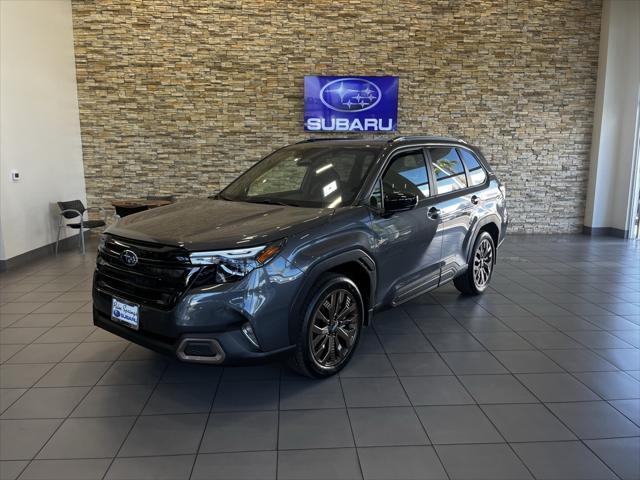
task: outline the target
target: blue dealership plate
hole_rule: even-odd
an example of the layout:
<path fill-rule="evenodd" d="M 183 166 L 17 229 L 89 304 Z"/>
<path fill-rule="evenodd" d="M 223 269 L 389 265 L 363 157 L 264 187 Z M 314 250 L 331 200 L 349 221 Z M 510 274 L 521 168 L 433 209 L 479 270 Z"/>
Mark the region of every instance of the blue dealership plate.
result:
<path fill-rule="evenodd" d="M 124 325 L 137 331 L 139 327 L 139 305 L 124 301 L 113 297 L 112 300 L 112 307 L 111 318 L 113 321 Z"/>

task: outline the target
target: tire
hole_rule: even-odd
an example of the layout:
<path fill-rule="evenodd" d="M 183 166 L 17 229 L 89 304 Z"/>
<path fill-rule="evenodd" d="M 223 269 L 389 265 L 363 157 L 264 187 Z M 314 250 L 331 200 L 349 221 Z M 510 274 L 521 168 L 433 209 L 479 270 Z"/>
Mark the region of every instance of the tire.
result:
<path fill-rule="evenodd" d="M 313 287 L 305 304 L 308 306 L 300 323 L 296 340 L 296 349 L 290 360 L 290 368 L 303 375 L 314 378 L 324 378 L 336 374 L 348 363 L 357 347 L 363 325 L 364 306 L 361 294 L 356 284 L 349 278 L 339 274 L 328 273 L 322 275 Z"/>
<path fill-rule="evenodd" d="M 476 238 L 467 270 L 461 275 L 454 279 L 454 285 L 462 294 L 469 295 L 479 295 L 483 293 L 489 285 L 495 264 L 496 252 L 495 246 L 492 236 L 487 232 L 483 231 Z"/>

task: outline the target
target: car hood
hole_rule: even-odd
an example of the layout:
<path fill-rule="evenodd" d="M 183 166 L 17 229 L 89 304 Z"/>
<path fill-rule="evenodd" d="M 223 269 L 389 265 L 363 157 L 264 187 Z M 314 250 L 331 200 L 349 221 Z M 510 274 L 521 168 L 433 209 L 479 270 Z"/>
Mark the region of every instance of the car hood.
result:
<path fill-rule="evenodd" d="M 184 247 L 189 250 L 204 250 L 254 246 L 277 240 L 303 231 L 328 220 L 334 209 L 309 208 L 206 199 L 181 201 L 174 204 L 145 211 L 122 218 L 115 224 L 107 229 L 106 233 L 127 239 Z"/>

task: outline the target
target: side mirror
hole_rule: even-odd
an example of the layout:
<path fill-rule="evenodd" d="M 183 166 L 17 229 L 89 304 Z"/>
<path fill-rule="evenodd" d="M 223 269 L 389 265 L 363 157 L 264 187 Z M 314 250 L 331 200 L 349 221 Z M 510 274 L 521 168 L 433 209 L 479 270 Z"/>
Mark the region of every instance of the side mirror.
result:
<path fill-rule="evenodd" d="M 384 209 L 386 213 L 405 211 L 414 208 L 418 203 L 418 195 L 398 192 L 393 192 L 385 196 L 384 201 Z"/>

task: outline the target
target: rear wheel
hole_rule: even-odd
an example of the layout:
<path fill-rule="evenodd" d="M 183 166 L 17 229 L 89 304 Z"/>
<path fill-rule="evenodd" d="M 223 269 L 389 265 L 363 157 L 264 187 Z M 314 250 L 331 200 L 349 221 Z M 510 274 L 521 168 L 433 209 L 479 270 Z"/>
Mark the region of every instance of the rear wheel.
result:
<path fill-rule="evenodd" d="M 469 295 L 478 295 L 484 292 L 488 286 L 491 278 L 495 261 L 495 246 L 492 238 L 490 234 L 486 232 L 481 232 L 477 238 L 474 245 L 470 262 L 467 269 L 464 274 L 454 279 L 454 285 L 461 293 Z"/>
<path fill-rule="evenodd" d="M 348 362 L 352 356 L 358 343 L 363 323 L 363 302 L 359 290 L 353 281 L 344 276 L 336 274 L 325 274 L 318 281 L 309 298 L 307 309 L 301 323 L 296 343 L 297 347 L 291 362 L 293 369 L 304 375 L 317 378 L 330 376 L 341 370 Z"/>

